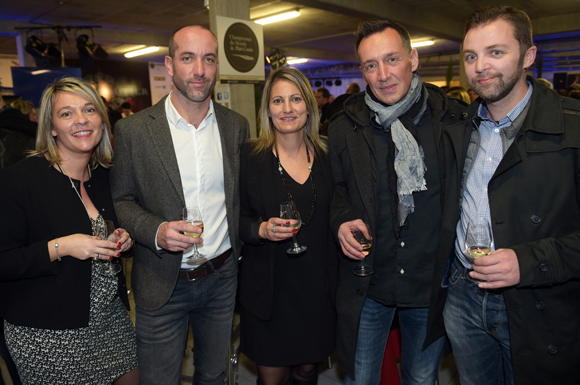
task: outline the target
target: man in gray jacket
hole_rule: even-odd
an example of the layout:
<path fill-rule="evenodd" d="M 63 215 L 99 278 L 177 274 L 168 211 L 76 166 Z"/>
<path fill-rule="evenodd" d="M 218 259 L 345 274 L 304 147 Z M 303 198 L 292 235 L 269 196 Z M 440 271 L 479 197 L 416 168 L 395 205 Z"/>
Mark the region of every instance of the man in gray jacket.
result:
<path fill-rule="evenodd" d="M 165 59 L 166 68 L 173 79 L 173 92 L 153 106 L 119 121 L 115 130 L 115 158 L 111 176 L 112 194 L 120 224 L 131 233 L 136 241 L 131 285 L 135 293 L 137 345 L 141 384 L 181 384 L 181 365 L 190 321 L 194 335 L 195 384 L 223 385 L 237 282 L 237 259 L 241 250 L 238 234 L 239 210 L 238 176 L 239 168 L 239 148 L 249 136 L 248 121 L 240 115 L 211 101 L 210 95 L 216 81 L 218 67 L 216 38 L 209 30 L 198 26 L 188 26 L 175 31 L 169 42 L 169 55 Z M 199 206 L 204 224 L 202 228 L 181 222 L 183 207 Z M 189 263 L 194 243 L 205 257 L 201 266 Z M 183 232 L 201 234 L 196 238 Z"/>

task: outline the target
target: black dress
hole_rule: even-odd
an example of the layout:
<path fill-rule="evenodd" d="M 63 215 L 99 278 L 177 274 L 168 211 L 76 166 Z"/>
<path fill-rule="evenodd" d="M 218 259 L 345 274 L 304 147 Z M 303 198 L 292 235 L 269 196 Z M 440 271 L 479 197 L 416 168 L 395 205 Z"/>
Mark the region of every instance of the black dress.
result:
<path fill-rule="evenodd" d="M 331 298 L 331 289 L 332 285 L 329 281 L 329 210 L 331 195 L 326 183 L 322 168 L 328 167 L 328 163 L 314 161 L 312 169 L 316 190 L 316 203 L 313 217 L 309 220 L 312 204 L 312 185 L 309 178 L 302 186 L 283 171 L 290 191 L 303 221 L 309 222 L 300 229 L 297 238 L 299 244 L 307 246 L 307 250 L 298 256 L 287 254 L 286 250 L 292 246 L 292 238 L 285 241 L 275 242 L 274 252 L 269 258 L 275 258 L 273 282 L 273 298 L 271 316 L 268 320 L 260 319 L 241 305 L 241 351 L 257 364 L 267 366 L 289 366 L 320 361 L 327 357 L 333 352 L 335 345 L 335 326 L 336 318 Z M 279 203 L 289 200 L 278 170 L 278 163 L 270 151 L 264 160 L 271 163 L 276 173 L 263 175 L 267 177 L 272 176 L 270 193 L 275 194 L 275 201 Z M 242 252 L 243 258 L 252 258 L 252 256 Z M 241 270 L 245 267 L 242 259 Z"/>

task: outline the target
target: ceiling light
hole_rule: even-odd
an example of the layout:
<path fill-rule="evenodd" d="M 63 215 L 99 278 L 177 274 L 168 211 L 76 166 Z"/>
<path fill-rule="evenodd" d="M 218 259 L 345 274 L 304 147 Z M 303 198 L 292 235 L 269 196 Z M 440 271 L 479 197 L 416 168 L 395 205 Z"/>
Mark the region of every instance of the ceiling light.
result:
<path fill-rule="evenodd" d="M 45 69 L 44 70 L 40 70 L 32 71 L 31 74 L 34 75 L 39 75 L 44 73 L 48 73 L 52 71 L 51 70 Z"/>
<path fill-rule="evenodd" d="M 159 47 L 148 47 L 146 48 L 145 48 L 130 52 L 124 54 L 125 57 L 130 58 L 146 54 L 159 51 Z"/>
<path fill-rule="evenodd" d="M 308 62 L 308 59 L 304 58 L 298 58 L 294 59 L 289 59 L 287 62 L 287 64 L 291 65 L 296 64 L 300 64 Z"/>
<path fill-rule="evenodd" d="M 294 10 L 294 11 L 287 12 L 255 20 L 256 23 L 263 25 L 272 23 L 297 17 L 300 16 L 300 12 L 298 10 Z"/>
<path fill-rule="evenodd" d="M 434 41 L 432 40 L 427 40 L 429 41 L 411 42 L 411 47 L 414 48 L 420 47 L 433 45 L 434 43 Z"/>

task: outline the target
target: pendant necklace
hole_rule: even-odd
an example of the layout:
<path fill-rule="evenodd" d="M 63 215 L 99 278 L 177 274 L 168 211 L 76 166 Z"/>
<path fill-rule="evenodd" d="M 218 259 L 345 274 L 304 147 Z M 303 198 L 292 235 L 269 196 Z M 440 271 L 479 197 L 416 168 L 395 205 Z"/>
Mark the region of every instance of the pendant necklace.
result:
<path fill-rule="evenodd" d="M 60 163 L 56 163 L 61 173 L 67 176 L 70 182 L 72 187 L 81 201 L 86 211 L 88 216 L 91 221 L 91 225 L 93 222 L 92 217 L 91 217 L 87 208 L 83 200 L 81 195 L 77 189 L 72 179 L 68 174 L 64 168 Z M 87 165 L 87 167 L 89 175 L 89 180 L 91 177 L 91 171 L 89 165 Z M 96 230 L 93 225 L 93 235 L 96 235 Z M 79 183 L 83 183 L 82 181 Z"/>
<path fill-rule="evenodd" d="M 312 200 L 310 216 L 307 221 L 302 221 L 302 225 L 307 226 L 312 218 L 315 210 L 316 202 L 316 188 L 315 183 L 313 178 L 311 160 L 307 143 L 305 141 L 309 173 L 309 178 L 311 182 L 312 190 Z M 277 161 L 278 165 L 278 170 L 281 176 L 282 181 L 288 197 L 288 201 L 292 201 L 292 195 L 290 191 L 283 171 L 284 171 L 279 159 L 277 146 L 276 143 L 274 145 L 275 153 L 274 155 Z"/>

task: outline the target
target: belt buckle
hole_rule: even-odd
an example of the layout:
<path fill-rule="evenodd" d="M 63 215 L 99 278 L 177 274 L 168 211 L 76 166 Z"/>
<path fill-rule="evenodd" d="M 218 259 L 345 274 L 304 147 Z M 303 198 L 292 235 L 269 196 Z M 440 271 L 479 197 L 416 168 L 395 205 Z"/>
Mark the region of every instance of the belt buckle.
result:
<path fill-rule="evenodd" d="M 186 271 L 187 280 L 190 282 L 194 281 L 198 278 L 190 278 L 190 273 L 194 273 L 197 269 L 194 269 Z"/>

